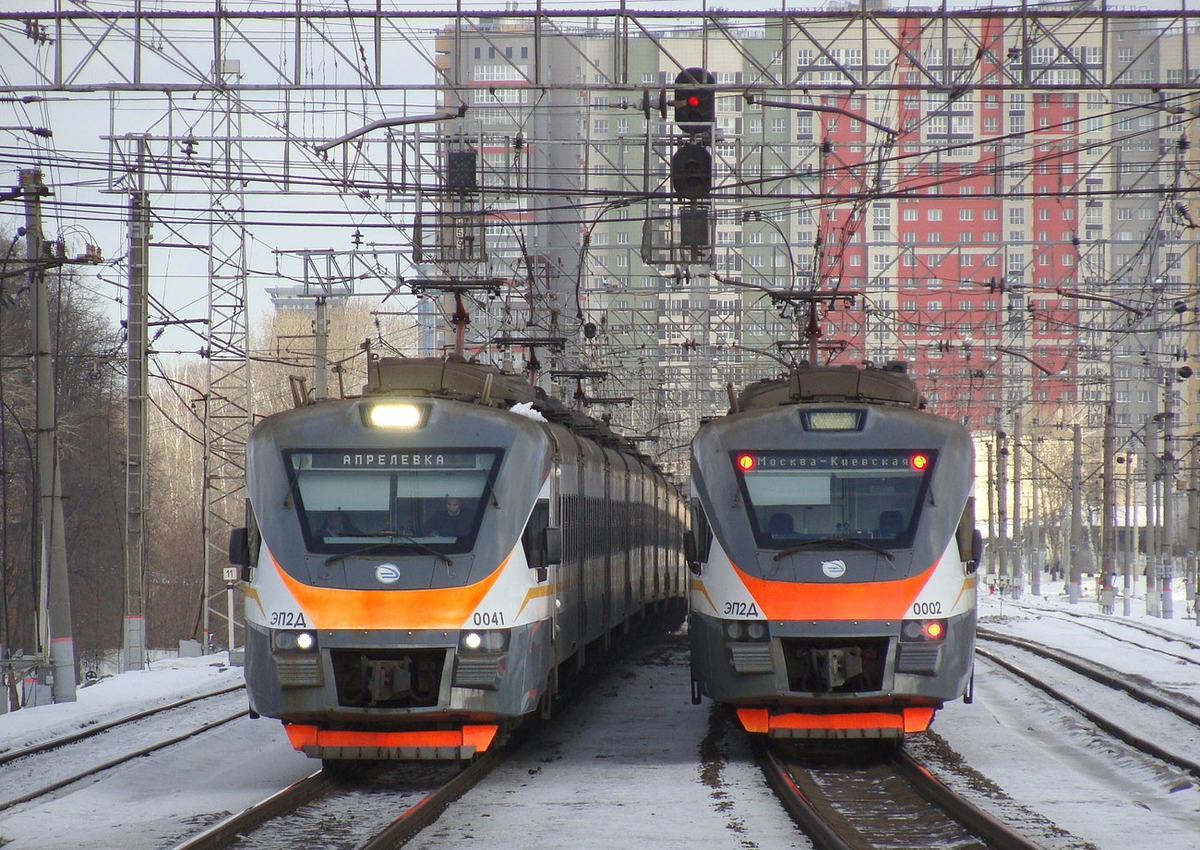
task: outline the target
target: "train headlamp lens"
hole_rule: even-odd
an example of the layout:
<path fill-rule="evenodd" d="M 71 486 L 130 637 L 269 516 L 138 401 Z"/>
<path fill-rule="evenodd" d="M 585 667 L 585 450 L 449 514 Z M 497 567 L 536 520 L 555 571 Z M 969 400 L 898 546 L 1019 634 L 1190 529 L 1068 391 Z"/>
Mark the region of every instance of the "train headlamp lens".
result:
<path fill-rule="evenodd" d="M 724 628 L 726 639 L 732 641 L 764 641 L 768 636 L 768 629 L 766 621 L 754 620 L 745 621 L 731 620 L 725 623 Z"/>
<path fill-rule="evenodd" d="M 910 620 L 904 622 L 901 628 L 901 639 L 907 641 L 918 641 L 939 642 L 945 638 L 947 629 L 945 620 Z"/>
<path fill-rule="evenodd" d="M 743 454 L 738 456 L 736 463 L 739 469 L 743 471 L 750 471 L 754 469 L 756 465 L 756 460 L 754 456 L 749 454 Z"/>
<path fill-rule="evenodd" d="M 273 633 L 274 650 L 286 652 L 311 652 L 316 649 L 317 643 L 315 633 L 301 631 L 277 631 Z"/>
<path fill-rule="evenodd" d="M 371 426 L 382 428 L 392 428 L 409 429 L 418 427 L 422 420 L 422 409 L 416 405 L 408 404 L 376 404 L 370 408 L 368 419 Z"/>
<path fill-rule="evenodd" d="M 805 418 L 807 431 L 855 431 L 859 429 L 861 412 L 849 410 L 830 410 L 826 411 L 815 411 L 802 414 Z"/>
<path fill-rule="evenodd" d="M 499 653 L 507 650 L 509 642 L 509 630 L 480 630 L 465 632 L 460 639 L 460 649 L 465 652 Z"/>

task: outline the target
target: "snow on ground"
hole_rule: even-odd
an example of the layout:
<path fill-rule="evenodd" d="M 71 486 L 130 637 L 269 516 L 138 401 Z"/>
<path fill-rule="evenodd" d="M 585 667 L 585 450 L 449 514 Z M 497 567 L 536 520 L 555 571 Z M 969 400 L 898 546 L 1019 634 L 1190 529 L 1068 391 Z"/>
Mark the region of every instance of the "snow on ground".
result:
<path fill-rule="evenodd" d="M 656 661 L 623 664 L 587 701 L 569 708 L 555 725 L 452 808 L 415 846 L 431 850 L 470 843 L 502 848 L 540 844 L 600 849 L 660 843 L 665 821 L 678 846 L 708 848 L 765 848 L 806 846 L 766 787 L 739 739 L 723 734 L 710 705 L 691 706 L 685 660 L 664 655 Z M 1050 848 L 1125 850 L 1152 835 L 1156 850 L 1183 850 L 1200 846 L 1200 793 L 1195 779 L 1128 752 L 980 660 L 974 704 L 952 703 L 938 713 L 927 750 L 943 739 L 977 777 L 958 784 L 995 788 L 1002 798 L 995 808 L 1001 817 L 1026 821 L 1039 842 Z M 145 763 L 128 774 L 140 804 L 114 803 L 104 782 L 59 801 L 53 816 L 20 807 L 0 816 L 0 846 L 49 848 L 127 846 L 120 838 L 137 832 L 140 847 L 168 847 L 189 830 L 180 824 L 205 823 L 221 812 L 238 810 L 317 766 L 291 750 L 277 722 L 260 720 L 240 722 L 227 752 L 195 752 L 188 776 L 155 776 Z M 154 662 L 148 670 L 121 674 L 80 690 L 76 702 L 0 714 L 0 754 L 185 696 L 218 690 L 240 681 L 242 673 L 219 656 Z M 1060 583 L 1044 583 L 1044 597 L 1016 601 L 983 592 L 980 599 L 981 624 L 1085 655 L 1107 665 L 1172 685 L 1200 700 L 1200 678 L 1192 666 L 1099 636 L 1060 614 L 1097 612 L 1094 595 L 1070 606 Z M 1139 598 L 1132 620 L 1200 641 L 1200 630 L 1179 597 L 1175 621 L 1145 617 Z M 1124 634 L 1119 616 L 1087 619 L 1088 625 Z M 1179 641 L 1171 651 L 1200 656 Z M 592 710 L 602 698 L 605 711 Z"/>
<path fill-rule="evenodd" d="M 1087 721 L 1061 712 L 1051 700 L 1037 696 L 992 664 L 981 659 L 977 664 L 974 704 L 950 703 L 938 713 L 932 729 L 976 771 L 998 786 L 1016 805 L 1040 813 L 1056 827 L 1038 838 L 1047 847 L 1079 847 L 1081 839 L 1102 850 L 1122 850 L 1142 844 L 1142 836 L 1153 835 L 1155 850 L 1195 850 L 1200 844 L 1200 790 L 1194 777 L 1132 753 L 1105 736 L 1098 736 Z M 1098 614 L 1094 593 L 1071 606 L 1060 582 L 1043 586 L 1043 597 L 1025 596 L 1019 603 L 985 592 L 980 596 L 980 625 L 1063 649 L 1110 667 L 1166 684 L 1200 699 L 1200 680 L 1195 667 L 1103 637 L 1070 618 L 1057 617 L 1064 612 Z M 1200 642 L 1200 629 L 1193 619 L 1164 620 L 1145 616 L 1142 600 L 1134 599 L 1134 616 L 1087 617 L 1086 625 L 1122 633 L 1121 622 L 1133 621 Z M 995 807 L 1004 819 L 1014 818 L 1012 805 Z M 1173 650 L 1200 661 L 1200 650 Z M 1130 728 L 1141 726 L 1141 716 L 1128 717 Z M 1175 609 L 1181 616 L 1186 608 L 1181 595 Z M 1121 767 L 1120 772 L 1113 769 L 1114 751 Z M 1064 830 L 1071 835 L 1054 840 L 1054 834 Z M 1140 729 L 1153 740 L 1154 729 Z"/>
<path fill-rule="evenodd" d="M 25 709 L 0 715 L 0 754 L 76 732 L 88 726 L 127 716 L 141 710 L 168 704 L 187 697 L 219 691 L 243 683 L 241 669 L 227 666 L 225 653 L 204 657 L 166 659 L 154 662 L 146 670 L 127 672 L 78 689 L 76 701 Z"/>

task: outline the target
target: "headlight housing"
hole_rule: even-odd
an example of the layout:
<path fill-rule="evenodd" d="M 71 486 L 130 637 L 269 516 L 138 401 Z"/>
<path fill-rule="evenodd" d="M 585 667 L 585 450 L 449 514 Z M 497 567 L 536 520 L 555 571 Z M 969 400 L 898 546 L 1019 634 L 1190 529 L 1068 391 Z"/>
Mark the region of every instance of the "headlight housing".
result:
<path fill-rule="evenodd" d="M 378 401 L 361 407 L 364 424 L 369 427 L 376 428 L 409 430 L 423 428 L 428 414 L 429 405 L 390 401 Z"/>
<path fill-rule="evenodd" d="M 746 621 L 730 620 L 725 623 L 724 629 L 726 638 L 731 641 L 762 642 L 769 639 L 769 630 L 765 620 L 750 620 Z"/>
<path fill-rule="evenodd" d="M 272 646 L 275 651 L 280 652 L 312 653 L 317 651 L 317 637 L 315 632 L 304 630 L 299 631 L 277 630 L 272 633 Z"/>
<path fill-rule="evenodd" d="M 510 631 L 506 630 L 472 630 L 462 632 L 459 642 L 459 651 L 465 653 L 497 653 L 507 651 L 509 644 Z"/>
<path fill-rule="evenodd" d="M 902 623 L 900 637 L 901 641 L 916 642 L 944 642 L 948 629 L 946 619 L 931 619 L 929 620 L 907 620 Z"/>

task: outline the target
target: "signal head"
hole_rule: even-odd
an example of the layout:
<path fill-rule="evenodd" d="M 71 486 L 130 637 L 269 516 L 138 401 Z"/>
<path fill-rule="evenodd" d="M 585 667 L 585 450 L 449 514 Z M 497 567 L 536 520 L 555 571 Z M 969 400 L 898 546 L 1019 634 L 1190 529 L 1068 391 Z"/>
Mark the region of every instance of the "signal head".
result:
<path fill-rule="evenodd" d="M 707 87 L 715 85 L 716 79 L 714 75 L 702 68 L 694 67 L 683 70 L 677 75 L 675 83 L 675 121 L 683 132 L 690 134 L 697 134 L 710 131 L 715 120 L 715 90 Z"/>

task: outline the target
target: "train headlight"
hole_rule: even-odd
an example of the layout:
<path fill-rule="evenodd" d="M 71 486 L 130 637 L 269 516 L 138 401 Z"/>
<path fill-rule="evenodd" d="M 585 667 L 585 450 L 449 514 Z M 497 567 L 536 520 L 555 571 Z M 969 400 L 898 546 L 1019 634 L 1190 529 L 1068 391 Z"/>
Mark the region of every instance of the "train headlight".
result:
<path fill-rule="evenodd" d="M 936 620 L 908 620 L 903 623 L 901 629 L 901 640 L 910 641 L 939 642 L 945 639 L 947 631 L 946 620 L 938 619 Z"/>
<path fill-rule="evenodd" d="M 855 410 L 822 410 L 801 413 L 803 427 L 809 431 L 861 431 L 863 412 Z"/>
<path fill-rule="evenodd" d="M 461 652 L 497 653 L 507 650 L 509 642 L 509 632 L 505 630 L 474 630 L 465 632 L 460 637 L 459 647 Z"/>
<path fill-rule="evenodd" d="M 369 406 L 365 412 L 366 425 L 377 428 L 404 429 L 412 429 L 421 427 L 424 423 L 427 406 L 405 403 L 388 403 L 380 402 Z"/>
<path fill-rule="evenodd" d="M 724 627 L 726 638 L 732 641 L 749 641 L 760 642 L 766 640 L 769 635 L 767 625 L 765 621 L 758 620 L 744 621 L 731 620 L 726 622 Z"/>
<path fill-rule="evenodd" d="M 317 641 L 315 633 L 307 631 L 275 631 L 272 635 L 273 647 L 276 651 L 287 652 L 300 652 L 309 653 L 317 650 Z"/>

